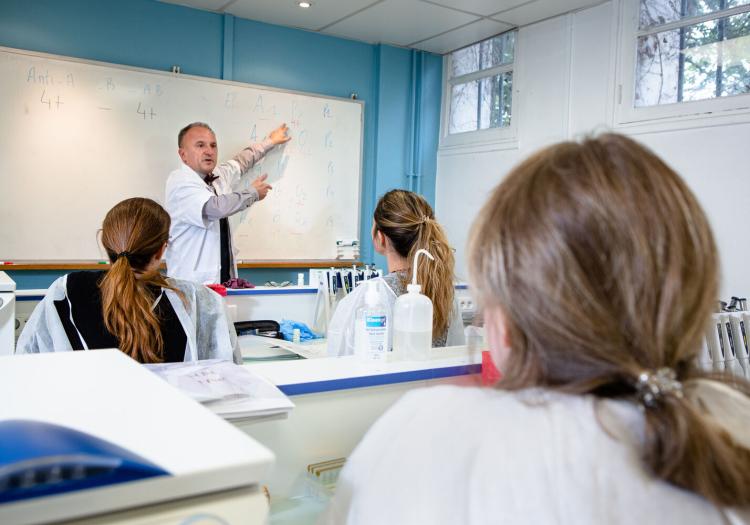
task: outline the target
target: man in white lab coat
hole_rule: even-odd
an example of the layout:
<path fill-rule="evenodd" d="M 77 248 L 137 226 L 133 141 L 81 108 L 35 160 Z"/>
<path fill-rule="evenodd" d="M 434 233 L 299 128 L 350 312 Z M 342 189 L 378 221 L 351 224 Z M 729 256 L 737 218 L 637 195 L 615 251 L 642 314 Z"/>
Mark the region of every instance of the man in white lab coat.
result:
<path fill-rule="evenodd" d="M 170 277 L 200 282 L 206 284 L 224 282 L 237 275 L 228 217 L 247 208 L 265 197 L 271 186 L 266 183 L 267 174 L 257 177 L 247 189 L 235 188 L 241 176 L 275 146 L 290 141 L 287 125 L 283 124 L 273 131 L 260 143 L 249 146 L 227 161 L 217 165 L 218 148 L 215 134 L 206 123 L 197 122 L 188 125 L 179 132 L 178 138 L 179 154 L 184 164 L 169 175 L 166 185 L 166 209 L 171 217 L 170 238 L 166 253 L 167 272 Z"/>

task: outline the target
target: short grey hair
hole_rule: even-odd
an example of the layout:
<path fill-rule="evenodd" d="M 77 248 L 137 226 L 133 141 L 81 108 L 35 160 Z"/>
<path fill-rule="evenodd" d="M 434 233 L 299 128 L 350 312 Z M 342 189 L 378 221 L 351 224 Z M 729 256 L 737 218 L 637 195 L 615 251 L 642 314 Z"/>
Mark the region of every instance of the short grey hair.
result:
<path fill-rule="evenodd" d="M 207 129 L 215 134 L 213 130 L 207 123 L 201 122 L 194 122 L 187 125 L 179 131 L 178 136 L 178 147 L 182 147 L 182 142 L 185 135 L 189 130 L 195 127 L 201 127 Z"/>

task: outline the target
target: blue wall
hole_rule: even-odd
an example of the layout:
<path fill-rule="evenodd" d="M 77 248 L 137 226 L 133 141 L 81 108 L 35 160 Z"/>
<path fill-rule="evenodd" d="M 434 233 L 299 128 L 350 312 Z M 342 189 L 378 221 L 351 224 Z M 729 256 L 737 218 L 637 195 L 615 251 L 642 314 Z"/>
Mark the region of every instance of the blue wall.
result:
<path fill-rule="evenodd" d="M 385 266 L 384 258 L 374 256 L 370 240 L 371 217 L 378 196 L 394 187 L 413 188 L 434 202 L 436 159 L 442 83 L 442 58 L 436 55 L 382 45 L 373 45 L 147 0 L 1 0 L 0 5 L 0 46 L 5 46 L 162 70 L 178 64 L 183 73 L 232 80 L 347 98 L 354 91 L 365 104 L 365 124 L 361 228 L 362 260 Z M 60 272 L 9 271 L 21 288 L 45 288 Z M 242 276 L 259 284 L 269 279 L 296 281 L 297 270 L 241 270 Z"/>

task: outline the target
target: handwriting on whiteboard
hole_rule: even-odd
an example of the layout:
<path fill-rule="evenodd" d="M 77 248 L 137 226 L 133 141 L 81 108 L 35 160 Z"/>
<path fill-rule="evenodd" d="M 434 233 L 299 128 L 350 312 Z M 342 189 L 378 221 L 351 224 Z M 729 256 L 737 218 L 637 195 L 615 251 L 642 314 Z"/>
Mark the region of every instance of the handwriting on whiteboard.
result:
<path fill-rule="evenodd" d="M 273 188 L 264 200 L 232 218 L 240 252 L 257 258 L 326 258 L 329 239 L 358 237 L 362 125 L 360 103 L 207 79 L 197 79 L 78 61 L 0 51 L 0 87 L 11 101 L 0 101 L 0 114 L 12 114 L 25 120 L 16 120 L 26 131 L 10 151 L 0 146 L 0 166 L 15 172 L 22 171 L 30 181 L 50 170 L 50 156 L 55 157 L 55 177 L 46 176 L 44 184 L 39 184 L 42 202 L 57 202 L 62 187 L 83 187 L 91 200 L 90 208 L 70 210 L 62 226 L 46 221 L 23 238 L 11 238 L 9 251 L 29 249 L 30 258 L 99 258 L 95 232 L 107 210 L 120 199 L 140 194 L 163 203 L 165 178 L 178 164 L 176 137 L 181 126 L 194 121 L 207 122 L 215 131 L 219 144 L 219 161 L 226 161 L 248 144 L 262 142 L 282 121 L 288 125 L 291 142 L 273 149 L 238 181 L 238 187 L 249 187 L 255 177 L 266 173 Z M 0 204 L 23 216 L 14 199 L 0 197 Z M 81 156 L 75 145 L 87 144 L 86 154 Z M 25 238 L 37 239 L 32 245 Z"/>

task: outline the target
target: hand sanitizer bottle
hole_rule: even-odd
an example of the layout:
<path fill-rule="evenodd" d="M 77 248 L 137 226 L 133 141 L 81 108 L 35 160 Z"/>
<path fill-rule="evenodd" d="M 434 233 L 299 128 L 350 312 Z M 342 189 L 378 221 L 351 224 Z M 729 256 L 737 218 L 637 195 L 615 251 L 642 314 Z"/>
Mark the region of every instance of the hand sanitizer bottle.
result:
<path fill-rule="evenodd" d="M 366 281 L 365 305 L 357 310 L 355 321 L 355 353 L 361 360 L 372 362 L 384 362 L 389 352 L 389 347 L 391 314 L 389 304 L 383 301 L 377 291 L 377 285 L 371 281 Z"/>
<path fill-rule="evenodd" d="M 394 332 L 393 351 L 394 359 L 419 360 L 428 359 L 432 343 L 433 306 L 430 299 L 421 293 L 421 287 L 417 282 L 417 268 L 419 256 L 422 253 L 434 261 L 434 257 L 427 251 L 420 248 L 415 255 L 413 264 L 412 283 L 407 286 L 407 293 L 400 296 L 396 299 L 394 310 Z"/>

